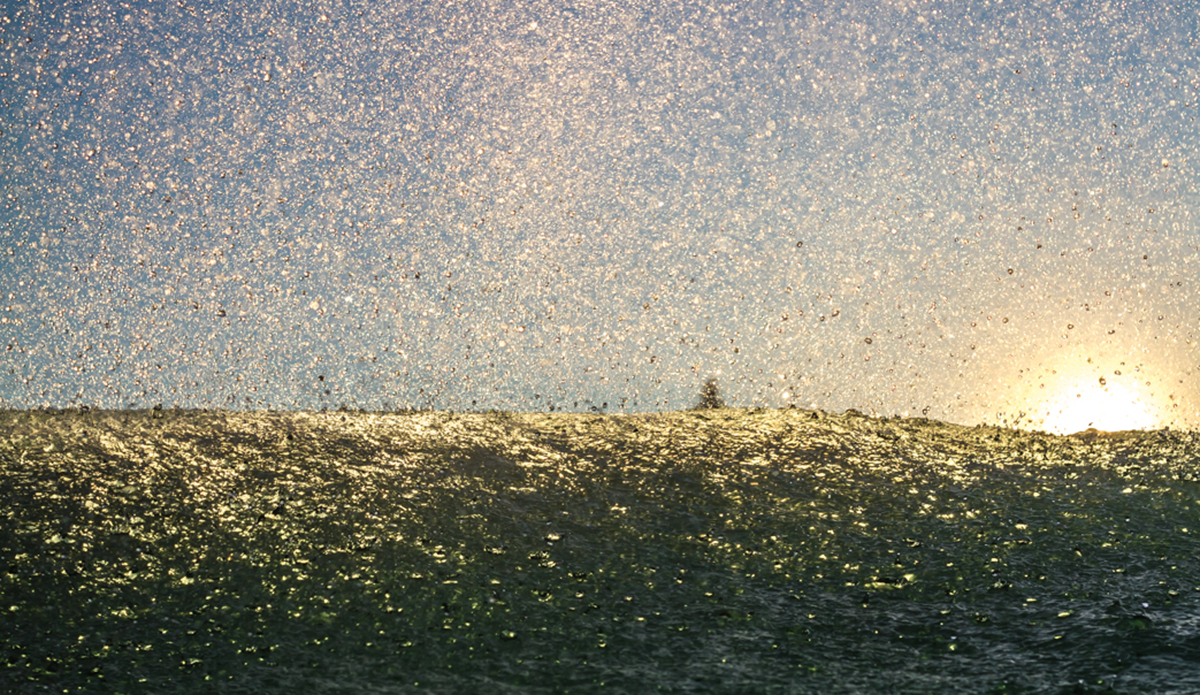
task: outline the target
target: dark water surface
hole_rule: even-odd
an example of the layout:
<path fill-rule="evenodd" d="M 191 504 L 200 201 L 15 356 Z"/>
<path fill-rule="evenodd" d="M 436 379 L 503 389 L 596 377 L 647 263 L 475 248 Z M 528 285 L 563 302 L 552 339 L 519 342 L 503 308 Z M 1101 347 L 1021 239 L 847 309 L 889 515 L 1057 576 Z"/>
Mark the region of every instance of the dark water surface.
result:
<path fill-rule="evenodd" d="M 655 415 L 270 413 L 120 411 L 0 413 L 0 692 L 778 692 L 1200 692 L 1200 438 L 1195 433 L 1163 432 L 1064 437 L 923 421 L 732 409 Z"/>

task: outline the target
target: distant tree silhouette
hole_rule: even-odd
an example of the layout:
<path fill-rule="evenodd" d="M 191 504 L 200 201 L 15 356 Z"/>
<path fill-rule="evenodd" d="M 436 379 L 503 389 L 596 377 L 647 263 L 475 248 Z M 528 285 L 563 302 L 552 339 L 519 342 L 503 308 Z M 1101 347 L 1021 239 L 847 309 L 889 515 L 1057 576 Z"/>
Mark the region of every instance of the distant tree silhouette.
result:
<path fill-rule="evenodd" d="M 719 387 L 716 378 L 709 378 L 705 382 L 701 389 L 699 400 L 695 408 L 696 410 L 709 409 L 717 409 L 724 408 L 725 404 L 720 394 Z"/>

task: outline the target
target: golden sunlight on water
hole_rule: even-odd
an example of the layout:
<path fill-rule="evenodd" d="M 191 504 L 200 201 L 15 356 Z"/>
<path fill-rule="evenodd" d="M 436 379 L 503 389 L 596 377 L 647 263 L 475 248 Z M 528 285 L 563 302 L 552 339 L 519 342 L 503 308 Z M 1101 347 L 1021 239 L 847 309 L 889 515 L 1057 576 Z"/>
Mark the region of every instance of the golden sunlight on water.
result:
<path fill-rule="evenodd" d="M 1180 430 L 1069 438 L 996 427 L 790 409 L 708 409 L 640 415 L 488 412 L 0 411 L 0 692 L 247 692 L 288 695 L 335 683 L 344 692 L 494 692 L 504 694 L 641 692 L 657 685 L 688 692 L 1114 692 L 1200 692 L 1200 556 L 1196 552 L 1199 432 Z"/>
<path fill-rule="evenodd" d="M 1146 395 L 1134 387 L 1110 380 L 1100 379 L 1098 383 L 1082 384 L 1077 381 L 1062 386 L 1054 398 L 1046 404 L 1046 414 L 1041 428 L 1053 434 L 1069 434 L 1092 428 L 1109 431 L 1153 429 L 1162 426 L 1157 410 Z"/>

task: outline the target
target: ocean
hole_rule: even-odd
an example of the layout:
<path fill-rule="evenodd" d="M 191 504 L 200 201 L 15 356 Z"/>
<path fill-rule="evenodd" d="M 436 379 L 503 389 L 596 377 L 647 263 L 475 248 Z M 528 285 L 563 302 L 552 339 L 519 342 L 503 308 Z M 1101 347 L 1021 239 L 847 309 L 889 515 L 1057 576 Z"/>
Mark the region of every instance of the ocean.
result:
<path fill-rule="evenodd" d="M 1071 436 L 801 410 L 714 409 L 643 415 L 418 412 L 18 411 L 0 412 L 0 692 L 199 693 L 623 693 L 1200 693 L 1200 442 L 1194 431 L 1089 432 Z"/>

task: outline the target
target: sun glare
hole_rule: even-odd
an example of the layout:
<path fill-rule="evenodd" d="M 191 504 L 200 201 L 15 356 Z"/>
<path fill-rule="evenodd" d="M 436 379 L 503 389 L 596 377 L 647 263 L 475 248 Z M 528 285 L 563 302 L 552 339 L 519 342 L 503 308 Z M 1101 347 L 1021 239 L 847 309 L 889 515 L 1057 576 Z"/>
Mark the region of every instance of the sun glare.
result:
<path fill-rule="evenodd" d="M 1159 425 L 1156 409 L 1137 391 L 1119 383 L 1108 382 L 1083 386 L 1077 384 L 1063 389 L 1046 407 L 1046 414 L 1042 426 L 1046 431 L 1057 434 L 1069 434 L 1092 428 L 1107 431 L 1150 429 Z"/>

